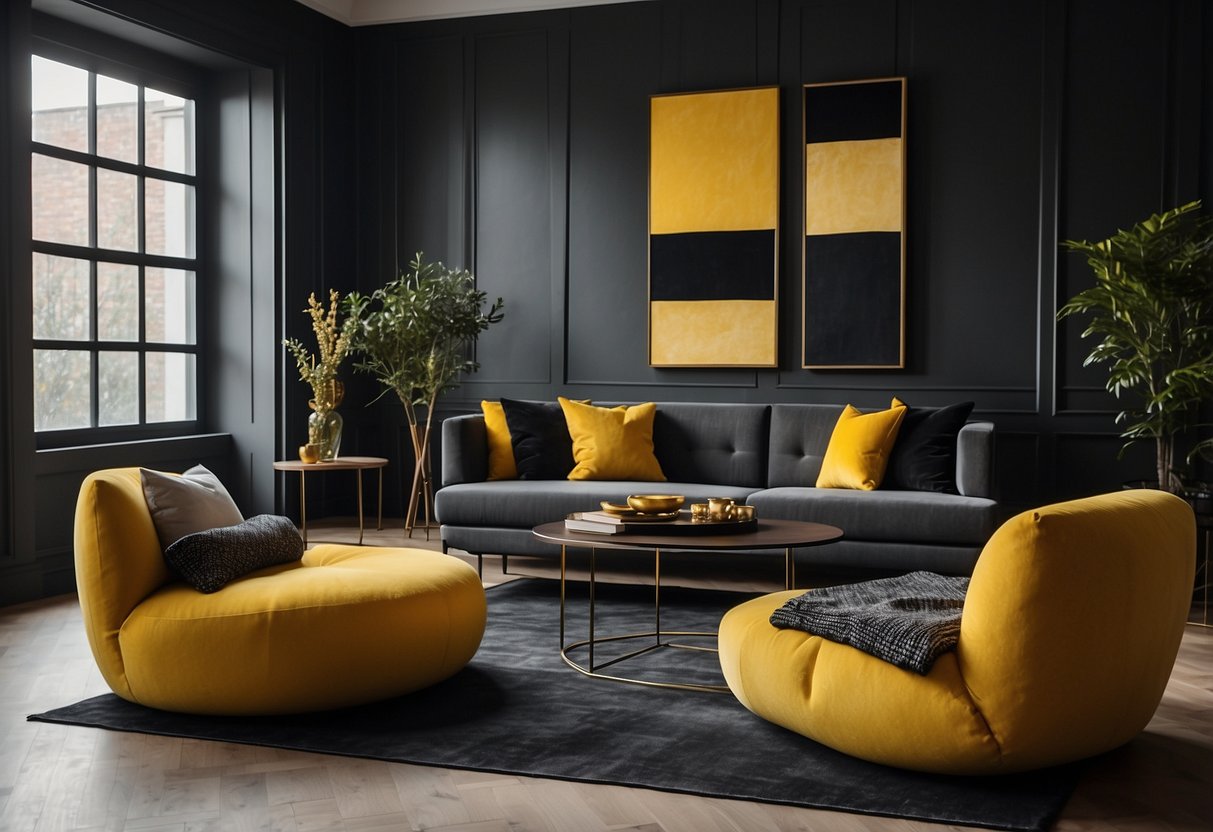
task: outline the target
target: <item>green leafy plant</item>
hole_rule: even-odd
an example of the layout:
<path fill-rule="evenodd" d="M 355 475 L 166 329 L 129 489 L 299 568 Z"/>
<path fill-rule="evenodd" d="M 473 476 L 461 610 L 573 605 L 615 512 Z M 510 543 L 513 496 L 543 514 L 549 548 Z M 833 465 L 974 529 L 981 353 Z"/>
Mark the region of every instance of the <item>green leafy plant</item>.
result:
<path fill-rule="evenodd" d="M 355 369 L 371 374 L 384 386 L 384 393 L 394 392 L 403 405 L 416 462 L 405 527 L 411 534 L 420 504 L 425 506 L 427 530 L 432 492 L 429 463 L 430 438 L 436 402 L 441 394 L 457 386 L 461 375 L 479 369 L 471 350 L 481 332 L 503 319 L 503 300 L 498 298 L 485 312 L 486 293 L 476 289 L 473 273 L 463 269 L 452 269 L 439 262 L 425 262 L 422 253 L 417 253 L 403 274 L 368 296 L 352 291 L 345 300 L 347 315 L 355 321 L 350 345 L 356 356 Z M 424 421 L 420 418 L 418 407 L 425 408 Z"/>
<path fill-rule="evenodd" d="M 1102 241 L 1063 241 L 1063 247 L 1084 255 L 1095 276 L 1095 285 L 1076 294 L 1059 311 L 1058 320 L 1074 315 L 1088 315 L 1088 324 L 1081 336 L 1100 339 L 1084 360 L 1084 365 L 1108 364 L 1107 390 L 1118 397 L 1130 393 L 1136 404 L 1117 414 L 1126 447 L 1136 441 L 1154 440 L 1158 483 L 1167 490 L 1180 491 L 1184 487 L 1175 465 L 1176 439 L 1183 433 L 1209 426 L 1199 421 L 1201 406 L 1213 397 L 1213 218 L 1200 215 L 1201 202 L 1195 201 L 1151 217 Z M 1213 437 L 1196 442 L 1186 460 L 1213 452 Z"/>

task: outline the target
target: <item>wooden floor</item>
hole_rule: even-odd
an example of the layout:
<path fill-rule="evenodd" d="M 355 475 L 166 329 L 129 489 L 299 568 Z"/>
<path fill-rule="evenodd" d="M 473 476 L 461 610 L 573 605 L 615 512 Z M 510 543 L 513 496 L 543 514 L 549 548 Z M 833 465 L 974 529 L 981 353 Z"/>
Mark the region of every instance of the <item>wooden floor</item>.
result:
<path fill-rule="evenodd" d="M 955 827 L 623 788 L 376 762 L 287 751 L 26 722 L 25 715 L 107 691 L 90 657 L 74 595 L 0 609 L 0 830 L 283 830 L 435 830 L 467 832 L 634 830 L 638 832 L 730 832 L 756 830 L 812 832 L 942 830 Z M 1145 832 L 1203 832 L 1213 829 L 1213 630 L 1189 626 L 1165 698 L 1145 734 L 1095 765 L 1068 804 L 1055 830 L 1141 830 Z M 354 542 L 357 532 L 339 525 L 312 526 L 309 542 Z M 368 533 L 367 543 L 405 545 L 399 528 Z M 497 558 L 486 558 L 486 584 L 504 580 Z M 754 587 L 775 589 L 777 571 Z M 705 582 L 734 585 L 738 577 L 725 575 Z M 512 558 L 510 573 L 530 567 Z M 418 536 L 410 545 L 427 546 Z"/>

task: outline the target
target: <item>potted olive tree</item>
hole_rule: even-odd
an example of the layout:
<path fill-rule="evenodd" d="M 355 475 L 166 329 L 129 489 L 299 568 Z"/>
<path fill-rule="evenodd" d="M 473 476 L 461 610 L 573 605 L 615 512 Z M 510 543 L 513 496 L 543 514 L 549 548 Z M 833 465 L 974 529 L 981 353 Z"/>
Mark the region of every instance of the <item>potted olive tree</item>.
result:
<path fill-rule="evenodd" d="M 1086 316 L 1088 323 L 1081 336 L 1099 338 L 1083 363 L 1108 365 L 1107 390 L 1116 396 L 1129 395 L 1133 403 L 1115 417 L 1126 443 L 1154 441 L 1158 486 L 1177 493 L 1186 490 L 1176 462 L 1177 438 L 1191 431 L 1198 432 L 1186 459 L 1190 463 L 1199 453 L 1208 457 L 1213 449 L 1213 438 L 1200 438 L 1199 432 L 1209 424 L 1201 422 L 1201 411 L 1213 398 L 1213 217 L 1201 216 L 1199 200 L 1151 217 L 1102 241 L 1063 241 L 1063 247 L 1084 255 L 1095 276 L 1095 285 L 1078 293 L 1061 307 L 1057 317 Z"/>
<path fill-rule="evenodd" d="M 415 463 L 404 528 L 411 535 L 422 507 L 428 535 L 432 497 L 429 451 L 436 402 L 442 393 L 457 386 L 460 375 L 478 370 L 472 351 L 480 333 L 503 318 L 503 300 L 499 297 L 487 311 L 482 310 L 488 295 L 476 289 L 474 276 L 467 270 L 449 268 L 440 262 L 424 263 L 423 254 L 418 252 L 405 273 L 368 296 L 352 291 L 345 300 L 347 314 L 354 322 L 350 346 L 356 357 L 355 369 L 371 374 L 385 387 L 383 393 L 394 392 L 404 407 Z"/>

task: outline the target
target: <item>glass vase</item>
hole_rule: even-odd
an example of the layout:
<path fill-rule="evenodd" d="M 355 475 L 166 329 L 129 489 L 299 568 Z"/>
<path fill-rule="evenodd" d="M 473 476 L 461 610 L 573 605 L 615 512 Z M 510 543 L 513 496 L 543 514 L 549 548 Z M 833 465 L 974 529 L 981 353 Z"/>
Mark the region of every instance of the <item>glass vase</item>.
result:
<path fill-rule="evenodd" d="M 334 459 L 338 456 L 342 436 L 343 420 L 340 414 L 335 410 L 315 410 L 309 415 L 308 424 L 308 442 L 319 447 L 318 459 L 322 462 Z"/>

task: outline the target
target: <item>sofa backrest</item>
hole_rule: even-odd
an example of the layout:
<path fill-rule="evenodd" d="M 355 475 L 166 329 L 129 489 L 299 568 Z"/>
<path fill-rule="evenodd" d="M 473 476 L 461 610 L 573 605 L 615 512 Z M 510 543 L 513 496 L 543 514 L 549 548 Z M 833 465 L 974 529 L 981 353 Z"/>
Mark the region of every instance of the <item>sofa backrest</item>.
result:
<path fill-rule="evenodd" d="M 776 404 L 772 406 L 770 436 L 770 459 L 768 467 L 767 487 L 796 486 L 812 486 L 816 482 L 821 469 L 822 460 L 831 435 L 844 406 L 831 404 Z"/>
<path fill-rule="evenodd" d="M 668 481 L 727 485 L 760 488 L 766 484 L 770 406 L 765 404 L 671 403 L 658 402 L 654 424 L 654 452 Z M 487 473 L 487 440 L 483 416 L 479 413 L 447 418 L 442 425 L 442 485 L 483 481 Z M 601 406 L 616 406 L 617 402 L 601 402 Z"/>
<path fill-rule="evenodd" d="M 172 579 L 162 553 L 156 530 L 143 493 L 139 469 L 133 467 L 98 471 L 86 477 L 79 492 L 74 521 L 74 553 L 76 584 L 86 632 L 93 654 L 106 682 L 119 695 L 131 698 L 119 642 L 119 631 L 133 609 L 157 589 Z"/>
<path fill-rule="evenodd" d="M 770 405 L 761 404 L 684 403 L 658 403 L 654 424 L 654 452 L 668 481 L 713 484 L 760 488 L 766 485 Z"/>
<path fill-rule="evenodd" d="M 669 481 L 754 487 L 811 486 L 816 482 L 827 445 L 843 406 L 834 404 L 658 403 L 654 427 L 655 453 Z M 487 442 L 483 416 L 479 413 L 447 418 L 442 425 L 442 485 L 483 481 L 487 473 Z M 965 424 L 958 437 L 956 481 L 960 495 L 994 499 L 994 424 L 980 421 Z"/>
<path fill-rule="evenodd" d="M 825 404 L 774 404 L 771 411 L 770 456 L 767 487 L 814 485 L 820 472 L 823 458 L 835 425 L 843 409 L 843 405 Z M 957 439 L 956 476 L 958 492 L 964 496 L 995 499 L 994 441 L 995 433 L 993 422 L 976 421 L 963 425 Z"/>

